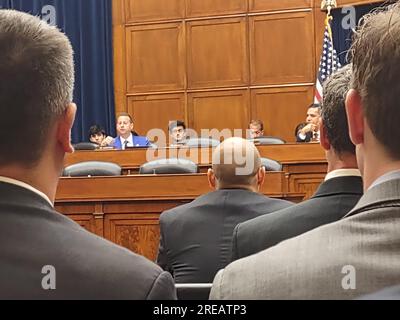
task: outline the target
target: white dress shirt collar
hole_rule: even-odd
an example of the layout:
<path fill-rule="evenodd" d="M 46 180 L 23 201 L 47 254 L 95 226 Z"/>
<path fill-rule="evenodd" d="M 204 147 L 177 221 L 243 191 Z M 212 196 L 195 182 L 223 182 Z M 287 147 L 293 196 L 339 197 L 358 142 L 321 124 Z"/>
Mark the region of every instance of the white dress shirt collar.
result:
<path fill-rule="evenodd" d="M 339 177 L 350 176 L 356 176 L 361 177 L 361 174 L 359 170 L 357 169 L 338 169 L 328 173 L 325 178 L 325 181 L 335 178 Z"/>
<path fill-rule="evenodd" d="M 391 171 L 381 176 L 374 181 L 368 189 L 369 190 L 374 187 L 382 183 L 393 180 L 398 179 L 400 179 L 400 170 L 393 170 L 395 171 Z"/>
<path fill-rule="evenodd" d="M 35 193 L 47 201 L 51 206 L 51 207 L 55 206 L 53 204 L 47 196 L 47 195 L 28 184 L 21 181 L 6 177 L 0 176 L 0 182 L 2 182 L 18 186 L 31 191 Z"/>
<path fill-rule="evenodd" d="M 122 149 L 125 149 L 126 146 L 131 147 L 133 147 L 134 146 L 133 141 L 133 136 L 131 133 L 130 136 L 126 139 L 125 139 L 122 137 L 120 137 Z M 128 142 L 125 146 L 125 141 L 129 141 Z"/>

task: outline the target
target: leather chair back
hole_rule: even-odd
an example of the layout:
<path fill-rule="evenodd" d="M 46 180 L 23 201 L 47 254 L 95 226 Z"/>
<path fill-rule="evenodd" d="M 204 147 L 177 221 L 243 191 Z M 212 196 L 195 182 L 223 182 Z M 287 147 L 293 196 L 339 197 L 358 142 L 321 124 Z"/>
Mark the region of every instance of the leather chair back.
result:
<path fill-rule="evenodd" d="M 197 147 L 204 148 L 213 147 L 217 147 L 220 143 L 220 141 L 214 139 L 208 138 L 194 138 L 187 140 L 186 145 L 186 146 L 191 147 Z"/>
<path fill-rule="evenodd" d="M 146 163 L 140 167 L 139 174 L 191 174 L 198 173 L 199 171 L 197 164 L 192 161 L 185 159 L 172 158 L 168 159 L 162 159 L 153 161 Z"/>
<path fill-rule="evenodd" d="M 94 176 L 119 176 L 122 172 L 122 168 L 118 165 L 114 163 L 109 162 L 93 161 L 89 161 L 85 162 L 82 162 L 71 165 L 65 168 L 63 172 L 63 176 L 68 177 L 73 177 Z"/>
<path fill-rule="evenodd" d="M 282 171 L 283 167 L 281 163 L 275 160 L 267 158 L 261 158 L 262 165 L 266 168 L 266 171 Z"/>

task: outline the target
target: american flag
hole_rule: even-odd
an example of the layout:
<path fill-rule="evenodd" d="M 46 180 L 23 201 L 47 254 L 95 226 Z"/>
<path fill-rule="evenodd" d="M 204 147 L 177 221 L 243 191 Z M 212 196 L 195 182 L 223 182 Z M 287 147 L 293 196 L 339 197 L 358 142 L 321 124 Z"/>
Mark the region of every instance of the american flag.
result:
<path fill-rule="evenodd" d="M 316 83 L 316 87 L 314 101 L 316 103 L 322 103 L 323 94 L 322 87 L 325 80 L 333 73 L 337 70 L 341 68 L 341 65 L 338 58 L 336 50 L 334 48 L 331 25 L 332 16 L 328 15 L 325 21 L 325 28 L 322 53 L 320 61 L 319 70 Z"/>

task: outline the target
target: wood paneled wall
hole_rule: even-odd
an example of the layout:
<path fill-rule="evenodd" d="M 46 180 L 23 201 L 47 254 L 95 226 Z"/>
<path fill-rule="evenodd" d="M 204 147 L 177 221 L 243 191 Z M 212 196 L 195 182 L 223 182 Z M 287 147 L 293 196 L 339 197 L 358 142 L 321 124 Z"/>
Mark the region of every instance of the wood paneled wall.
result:
<path fill-rule="evenodd" d="M 250 119 L 262 119 L 265 123 L 267 135 L 279 136 L 289 142 L 294 141 L 294 127 L 304 120 L 307 107 L 313 100 L 314 84 L 322 40 L 324 13 L 320 11 L 320 0 L 113 0 L 114 45 L 116 112 L 126 111 L 135 116 L 135 131 L 144 134 L 155 127 L 166 130 L 169 120 L 181 119 L 198 132 L 202 129 L 245 129 Z M 366 3 L 371 1 L 360 1 L 338 0 L 339 5 Z"/>

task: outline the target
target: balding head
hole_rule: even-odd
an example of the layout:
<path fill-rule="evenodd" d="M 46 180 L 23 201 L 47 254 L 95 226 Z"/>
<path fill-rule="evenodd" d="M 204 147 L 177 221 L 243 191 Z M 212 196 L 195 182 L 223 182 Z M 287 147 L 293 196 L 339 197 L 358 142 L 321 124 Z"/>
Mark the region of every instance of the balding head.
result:
<path fill-rule="evenodd" d="M 241 138 L 231 138 L 226 140 L 217 147 L 213 153 L 212 166 L 212 170 L 209 171 L 209 177 L 210 185 L 217 189 L 246 189 L 254 191 L 257 191 L 263 182 L 265 175 L 265 169 L 261 165 L 261 159 L 258 151 L 254 144 Z"/>

